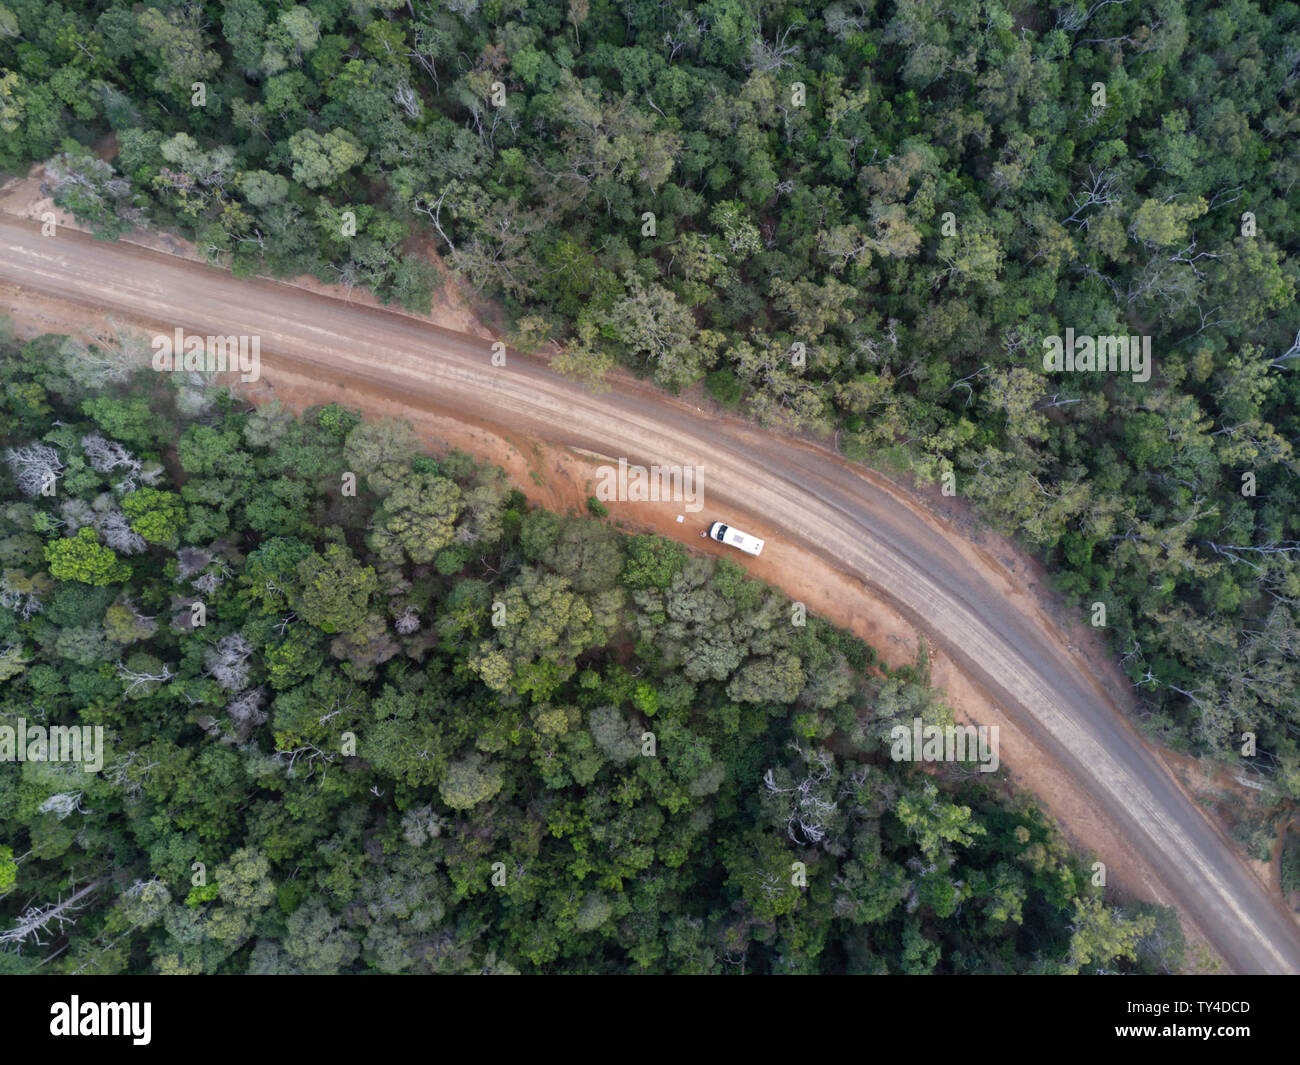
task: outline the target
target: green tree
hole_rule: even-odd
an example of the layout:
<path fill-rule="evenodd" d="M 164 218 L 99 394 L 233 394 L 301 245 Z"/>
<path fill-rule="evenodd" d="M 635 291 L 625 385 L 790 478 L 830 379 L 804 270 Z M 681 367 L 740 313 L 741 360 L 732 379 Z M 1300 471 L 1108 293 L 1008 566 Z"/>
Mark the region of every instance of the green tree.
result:
<path fill-rule="evenodd" d="M 372 566 L 362 566 L 344 545 L 328 544 L 322 554 L 314 552 L 296 564 L 295 569 L 300 588 L 295 600 L 297 610 L 306 622 L 327 633 L 352 632 L 369 612 L 371 598 L 378 588 L 378 579 Z"/>
<path fill-rule="evenodd" d="M 361 163 L 366 158 L 367 150 L 348 130 L 337 128 L 323 134 L 309 129 L 299 130 L 288 139 L 288 149 L 293 161 L 293 178 L 312 189 L 334 185 L 349 170 Z"/>
<path fill-rule="evenodd" d="M 444 780 L 439 785 L 439 793 L 444 803 L 453 810 L 466 810 L 492 799 L 502 790 L 503 782 L 501 771 L 476 752 L 449 764 Z"/>
<path fill-rule="evenodd" d="M 123 497 L 121 507 L 132 528 L 148 542 L 173 546 L 178 542 L 180 528 L 185 519 L 185 508 L 180 498 L 174 493 L 149 487 L 142 487 Z"/>
<path fill-rule="evenodd" d="M 44 552 L 51 576 L 60 581 L 77 581 L 96 586 L 125 581 L 131 576 L 130 566 L 118 558 L 112 550 L 100 543 L 97 535 L 92 528 L 82 527 L 75 536 L 63 538 L 46 545 Z"/>
<path fill-rule="evenodd" d="M 370 542 L 383 558 L 394 563 L 400 562 L 402 553 L 415 564 L 426 564 L 432 561 L 435 555 L 452 542 L 455 531 L 455 521 L 461 510 L 463 495 L 458 485 L 445 477 L 427 473 L 413 473 L 392 488 L 376 518 L 377 529 Z"/>

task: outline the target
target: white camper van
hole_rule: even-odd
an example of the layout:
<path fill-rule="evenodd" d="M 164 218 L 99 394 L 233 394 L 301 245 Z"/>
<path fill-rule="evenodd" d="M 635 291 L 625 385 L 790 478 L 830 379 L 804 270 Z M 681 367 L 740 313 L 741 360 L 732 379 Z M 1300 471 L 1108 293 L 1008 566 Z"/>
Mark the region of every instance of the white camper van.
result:
<path fill-rule="evenodd" d="M 755 556 L 759 555 L 764 545 L 764 541 L 743 532 L 722 522 L 714 522 L 708 530 L 707 535 L 713 539 Z"/>

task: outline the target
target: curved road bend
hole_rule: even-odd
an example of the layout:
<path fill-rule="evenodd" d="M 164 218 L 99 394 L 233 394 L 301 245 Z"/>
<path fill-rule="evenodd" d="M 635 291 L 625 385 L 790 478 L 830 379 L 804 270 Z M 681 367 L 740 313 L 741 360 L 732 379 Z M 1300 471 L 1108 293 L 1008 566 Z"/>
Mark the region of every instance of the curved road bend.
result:
<path fill-rule="evenodd" d="M 1234 850 L 1128 727 L 1120 708 L 1039 629 L 958 556 L 946 535 L 826 453 L 733 423 L 707 420 L 647 389 L 628 386 L 597 395 L 522 357 L 511 357 L 506 368 L 493 368 L 487 340 L 437 328 L 403 314 L 366 307 L 270 280 L 239 281 L 229 273 L 129 244 L 100 242 L 65 228 L 54 238 L 41 238 L 38 223 L 0 214 L 0 279 L 37 293 L 154 324 L 169 334 L 177 326 L 196 333 L 260 335 L 264 375 L 279 358 L 334 376 L 361 381 L 411 402 L 632 463 L 703 465 L 710 499 L 729 503 L 876 589 L 978 682 L 1088 791 L 1147 859 L 1172 897 L 1236 973 L 1300 973 L 1300 929 L 1236 856 Z"/>

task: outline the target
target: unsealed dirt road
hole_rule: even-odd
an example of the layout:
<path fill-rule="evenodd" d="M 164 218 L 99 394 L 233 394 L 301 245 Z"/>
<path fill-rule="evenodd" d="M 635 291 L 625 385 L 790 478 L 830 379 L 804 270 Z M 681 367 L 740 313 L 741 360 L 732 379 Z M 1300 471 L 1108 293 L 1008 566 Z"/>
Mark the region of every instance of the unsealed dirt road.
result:
<path fill-rule="evenodd" d="M 943 653 L 964 682 L 988 694 L 1022 736 L 1041 748 L 1121 833 L 1160 888 L 1235 972 L 1300 973 L 1300 930 L 1279 901 L 1270 896 L 1125 719 L 1115 690 L 1101 680 L 1109 666 L 1087 667 L 1043 615 L 1012 594 L 1019 583 L 950 527 L 883 480 L 854 469 L 819 448 L 763 433 L 734 420 L 713 418 L 638 383 L 620 379 L 611 391 L 596 395 L 513 353 L 498 367 L 484 338 L 440 329 L 424 321 L 269 280 L 241 281 L 222 271 L 128 244 L 99 242 L 67 229 L 44 239 L 37 224 L 0 213 L 0 283 L 23 298 L 59 300 L 170 332 L 178 326 L 195 333 L 260 335 L 263 375 L 274 384 L 278 375 L 328 382 L 345 398 L 353 387 L 396 410 L 431 412 L 481 426 L 496 426 L 513 439 L 544 441 L 606 460 L 703 467 L 706 510 L 688 517 L 690 531 L 712 518 L 728 518 L 769 541 L 757 572 L 816 609 L 817 594 L 800 595 L 801 578 L 819 566 L 839 574 L 850 587 L 866 586 Z M 825 611 L 832 621 L 848 625 L 851 619 Z"/>

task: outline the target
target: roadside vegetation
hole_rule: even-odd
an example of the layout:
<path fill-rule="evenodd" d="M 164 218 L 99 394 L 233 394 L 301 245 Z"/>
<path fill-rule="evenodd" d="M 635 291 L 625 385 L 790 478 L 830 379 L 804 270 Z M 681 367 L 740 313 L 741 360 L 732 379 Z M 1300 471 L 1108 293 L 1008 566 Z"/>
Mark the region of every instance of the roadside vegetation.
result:
<path fill-rule="evenodd" d="M 1169 970 L 1181 964 L 1182 940 L 1173 910 L 1115 906 L 1033 803 L 966 764 L 921 768 L 889 757 L 890 726 L 952 721 L 920 662 L 891 672 L 869 647 L 802 611 L 732 563 L 691 555 L 670 540 L 623 535 L 604 521 L 530 508 L 501 472 L 458 453 L 424 455 L 409 425 L 322 406 L 298 419 L 274 403 L 252 410 L 197 374 L 154 374 L 114 347 L 50 336 L 0 349 L 0 727 L 78 725 L 102 728 L 101 771 L 46 760 L 0 761 L 0 971 L 15 973 L 666 972 L 1044 973 Z"/>

